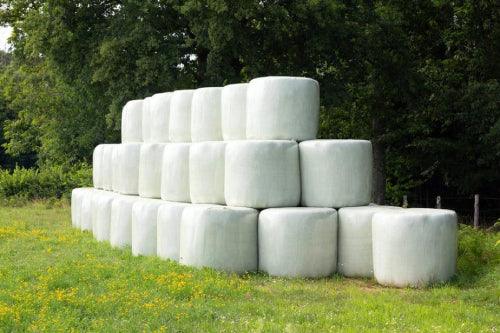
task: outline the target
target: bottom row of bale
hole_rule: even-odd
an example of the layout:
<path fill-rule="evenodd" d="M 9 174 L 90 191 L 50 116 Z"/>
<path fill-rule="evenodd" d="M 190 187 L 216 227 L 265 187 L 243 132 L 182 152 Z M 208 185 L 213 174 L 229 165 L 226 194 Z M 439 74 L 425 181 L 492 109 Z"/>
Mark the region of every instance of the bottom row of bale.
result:
<path fill-rule="evenodd" d="M 79 188 L 72 191 L 72 222 L 75 227 L 92 232 L 98 241 L 107 241 L 114 247 L 131 247 L 133 255 L 157 255 L 161 258 L 173 260 L 189 266 L 206 267 L 237 273 L 260 270 L 274 276 L 317 278 L 328 276 L 336 272 L 349 277 L 374 277 L 379 284 L 397 286 L 420 286 L 448 280 L 455 274 L 457 243 L 457 219 L 454 211 L 433 209 L 405 209 L 397 207 L 379 206 L 348 207 L 339 209 L 303 207 L 273 208 L 260 211 L 250 208 L 215 205 L 182 203 L 124 195 L 90 188 Z"/>

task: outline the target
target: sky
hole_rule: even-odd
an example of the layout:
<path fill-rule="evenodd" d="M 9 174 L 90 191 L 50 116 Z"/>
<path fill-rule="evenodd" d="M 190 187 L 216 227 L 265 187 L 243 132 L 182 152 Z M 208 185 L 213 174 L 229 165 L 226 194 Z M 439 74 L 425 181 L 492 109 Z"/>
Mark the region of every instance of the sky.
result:
<path fill-rule="evenodd" d="M 6 51 L 8 50 L 9 44 L 7 43 L 7 39 L 8 39 L 12 31 L 12 28 L 10 27 L 0 27 L 0 49 Z"/>

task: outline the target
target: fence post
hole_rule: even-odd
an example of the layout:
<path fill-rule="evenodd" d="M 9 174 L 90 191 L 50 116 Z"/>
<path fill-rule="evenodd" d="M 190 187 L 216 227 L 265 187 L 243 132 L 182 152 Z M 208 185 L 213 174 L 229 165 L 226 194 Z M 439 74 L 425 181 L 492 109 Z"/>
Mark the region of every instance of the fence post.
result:
<path fill-rule="evenodd" d="M 441 209 L 441 198 L 442 197 L 438 196 L 436 198 L 436 207 L 437 209 Z"/>
<path fill-rule="evenodd" d="M 405 208 L 408 208 L 408 204 L 407 195 L 404 195 L 403 198 L 403 206 L 401 207 Z"/>
<path fill-rule="evenodd" d="M 479 228 L 479 194 L 475 194 L 474 197 L 474 218 L 473 222 L 474 224 L 474 228 Z"/>

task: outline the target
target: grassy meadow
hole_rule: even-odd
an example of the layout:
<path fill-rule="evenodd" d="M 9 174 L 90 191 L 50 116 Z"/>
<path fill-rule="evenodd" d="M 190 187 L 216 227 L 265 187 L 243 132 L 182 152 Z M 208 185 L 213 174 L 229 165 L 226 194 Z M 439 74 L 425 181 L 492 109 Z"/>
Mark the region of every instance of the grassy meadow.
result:
<path fill-rule="evenodd" d="M 498 233 L 475 231 L 469 228 L 461 228 L 458 269 L 458 275 L 452 282 L 423 289 L 397 289 L 378 286 L 373 280 L 348 279 L 338 276 L 327 279 L 315 280 L 273 278 L 262 274 L 250 274 L 239 277 L 207 269 L 197 270 L 151 257 L 133 257 L 129 250 L 112 249 L 109 244 L 96 242 L 89 233 L 71 228 L 69 206 L 63 202 L 43 203 L 38 202 L 19 207 L 0 206 L 0 332 L 69 332 L 73 331 L 166 332 L 218 332 L 222 331 L 247 332 L 268 332 L 339 331 L 348 332 L 393 331 L 494 332 L 500 328 L 500 275 Z"/>

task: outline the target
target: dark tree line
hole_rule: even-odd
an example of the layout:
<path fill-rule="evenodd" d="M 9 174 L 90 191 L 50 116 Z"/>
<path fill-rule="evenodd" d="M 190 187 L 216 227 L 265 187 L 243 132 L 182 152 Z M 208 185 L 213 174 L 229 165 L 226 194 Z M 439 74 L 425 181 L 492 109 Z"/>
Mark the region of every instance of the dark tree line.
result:
<path fill-rule="evenodd" d="M 80 1 L 58 0 L 1 0 L 0 22 L 13 26 L 12 53 L 1 57 L 0 122 L 2 128 L 0 162 L 4 168 L 17 164 L 27 167 L 68 164 L 89 160 L 96 143 L 119 140 L 120 113 L 125 101 L 164 91 L 241 82 L 263 75 L 295 75 L 315 78 L 321 84 L 321 138 L 365 138 L 373 140 L 375 154 L 377 201 L 397 201 L 404 193 L 421 192 L 441 194 L 499 193 L 500 183 L 500 7 L 496 0 L 435 1 L 243 0 L 122 0 L 94 0 Z"/>

